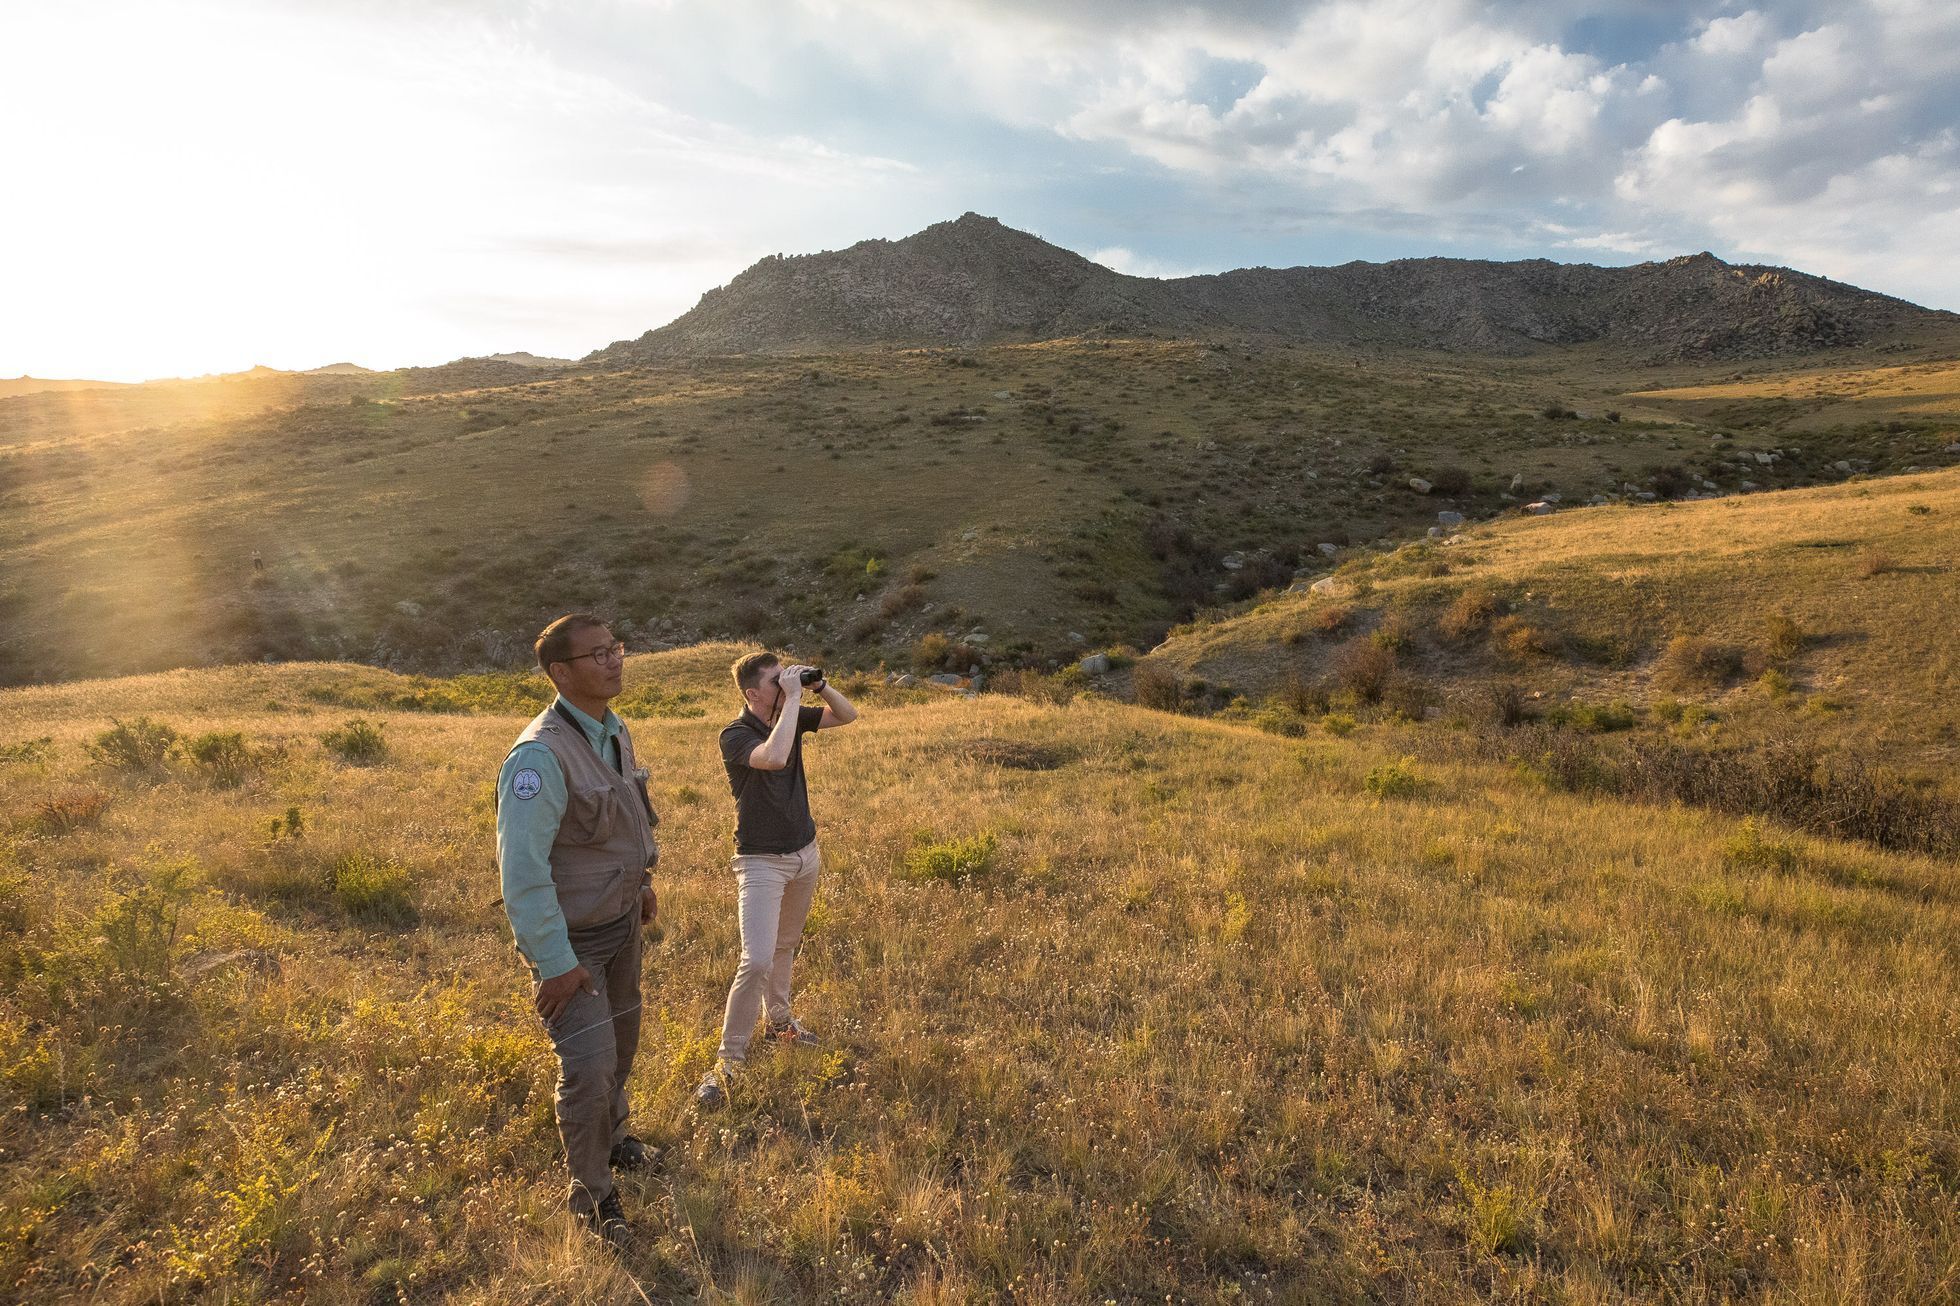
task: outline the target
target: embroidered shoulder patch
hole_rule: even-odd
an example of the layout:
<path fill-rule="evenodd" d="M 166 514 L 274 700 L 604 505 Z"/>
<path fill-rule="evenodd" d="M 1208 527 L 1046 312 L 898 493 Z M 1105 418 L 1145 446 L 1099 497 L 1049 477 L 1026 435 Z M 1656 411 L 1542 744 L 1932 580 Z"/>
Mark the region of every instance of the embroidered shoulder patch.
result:
<path fill-rule="evenodd" d="M 531 800 L 542 790 L 542 781 L 538 772 L 530 768 L 524 768 L 516 772 L 512 779 L 511 786 L 514 796 L 521 800 Z"/>

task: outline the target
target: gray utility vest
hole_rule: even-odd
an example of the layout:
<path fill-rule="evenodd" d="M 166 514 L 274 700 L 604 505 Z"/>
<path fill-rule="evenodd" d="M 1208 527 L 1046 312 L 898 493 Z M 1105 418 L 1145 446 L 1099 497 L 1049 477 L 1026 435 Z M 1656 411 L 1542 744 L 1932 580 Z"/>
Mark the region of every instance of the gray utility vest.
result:
<path fill-rule="evenodd" d="M 646 871 L 658 861 L 658 846 L 652 829 L 658 820 L 646 792 L 644 774 L 638 769 L 631 739 L 623 724 L 617 737 L 623 774 L 593 750 L 588 735 L 552 708 L 547 708 L 526 727 L 512 747 L 533 741 L 545 743 L 559 763 L 566 782 L 568 802 L 549 854 L 553 882 L 567 927 L 574 930 L 608 924 L 638 908 L 642 890 L 651 880 Z"/>

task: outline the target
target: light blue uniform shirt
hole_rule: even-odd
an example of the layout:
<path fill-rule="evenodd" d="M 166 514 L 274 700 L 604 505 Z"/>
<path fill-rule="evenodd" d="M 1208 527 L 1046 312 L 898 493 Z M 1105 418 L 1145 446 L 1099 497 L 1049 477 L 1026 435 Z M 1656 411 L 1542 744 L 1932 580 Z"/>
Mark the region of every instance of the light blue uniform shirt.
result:
<path fill-rule="evenodd" d="M 497 842 L 502 894 L 518 949 L 544 980 L 569 972 L 579 964 L 571 946 L 551 873 L 549 855 L 568 802 L 563 769 L 547 744 L 530 740 L 516 747 L 505 760 L 497 784 Z M 617 738 L 624 725 L 609 708 L 603 721 L 595 720 L 559 696 L 553 705 L 561 704 L 579 726 L 596 753 L 607 765 L 618 767 L 620 753 Z"/>

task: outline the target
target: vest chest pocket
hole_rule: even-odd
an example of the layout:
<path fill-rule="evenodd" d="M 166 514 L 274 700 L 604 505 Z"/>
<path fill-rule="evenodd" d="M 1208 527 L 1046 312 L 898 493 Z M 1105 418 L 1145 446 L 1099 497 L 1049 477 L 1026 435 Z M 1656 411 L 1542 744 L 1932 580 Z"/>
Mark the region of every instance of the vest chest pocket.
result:
<path fill-rule="evenodd" d="M 612 787 L 603 785 L 588 789 L 573 789 L 568 792 L 566 809 L 563 819 L 563 835 L 572 842 L 582 844 L 598 844 L 608 841 L 621 827 L 620 797 Z"/>

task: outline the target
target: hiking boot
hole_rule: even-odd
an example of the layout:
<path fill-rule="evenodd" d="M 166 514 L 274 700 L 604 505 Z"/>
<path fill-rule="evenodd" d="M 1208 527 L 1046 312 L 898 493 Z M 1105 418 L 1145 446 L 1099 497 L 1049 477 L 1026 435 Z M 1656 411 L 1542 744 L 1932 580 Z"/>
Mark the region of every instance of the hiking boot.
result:
<path fill-rule="evenodd" d="M 726 1104 L 729 1090 L 733 1080 L 739 1072 L 739 1067 L 723 1061 L 707 1073 L 695 1091 L 694 1100 L 697 1109 L 705 1111 L 718 1110 Z"/>
<path fill-rule="evenodd" d="M 814 1047 L 819 1045 L 820 1041 L 818 1037 L 792 1017 L 782 1023 L 770 1022 L 766 1024 L 766 1033 L 768 1038 L 779 1045 L 803 1047 Z"/>
<path fill-rule="evenodd" d="M 623 1249 L 631 1243 L 632 1229 L 625 1217 L 618 1193 L 614 1190 L 598 1202 L 595 1208 L 577 1212 L 579 1219 L 588 1231 L 615 1249 Z"/>
<path fill-rule="evenodd" d="M 635 1136 L 628 1135 L 612 1146 L 609 1156 L 609 1164 L 612 1169 L 629 1171 L 657 1167 L 660 1153 L 658 1149 L 649 1147 Z"/>

